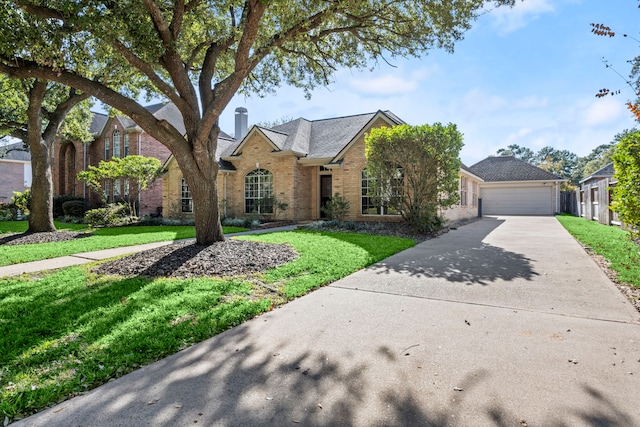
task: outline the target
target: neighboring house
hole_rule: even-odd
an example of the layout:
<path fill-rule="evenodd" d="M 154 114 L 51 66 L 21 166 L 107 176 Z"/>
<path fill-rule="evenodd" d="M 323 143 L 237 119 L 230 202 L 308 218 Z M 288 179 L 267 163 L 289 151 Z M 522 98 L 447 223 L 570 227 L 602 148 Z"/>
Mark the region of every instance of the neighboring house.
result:
<path fill-rule="evenodd" d="M 484 180 L 481 186 L 480 194 L 483 215 L 552 215 L 559 211 L 559 200 L 560 186 L 565 180 L 547 171 L 511 156 L 491 156 L 477 163 L 470 167 L 471 171 Z"/>
<path fill-rule="evenodd" d="M 95 193 L 82 181 L 77 180 L 76 175 L 91 165 L 97 166 L 101 160 L 109 160 L 114 157 L 124 157 L 128 155 L 138 155 L 157 158 L 164 164 L 171 154 L 167 148 L 145 132 L 130 119 L 122 116 L 111 117 L 95 113 L 90 129 L 95 138 L 90 144 L 84 144 L 70 141 L 56 142 L 52 160 L 55 195 L 72 195 L 84 197 L 92 208 L 101 204 L 101 196 Z M 156 214 L 162 211 L 162 186 L 161 179 L 138 195 L 136 183 L 120 180 L 109 180 L 104 183 L 108 201 L 126 200 L 130 197 L 137 199 L 140 215 Z M 146 107 L 156 118 L 166 120 L 184 134 L 184 125 L 178 109 L 172 103 L 161 103 Z"/>
<path fill-rule="evenodd" d="M 612 197 L 612 190 L 617 182 L 613 179 L 614 171 L 613 163 L 610 163 L 580 181 L 580 187 L 576 190 L 580 216 L 590 220 L 594 220 L 607 225 L 621 225 L 618 215 L 610 209 Z"/>
<path fill-rule="evenodd" d="M 32 180 L 31 159 L 30 153 L 24 150 L 24 144 L 21 142 L 0 147 L 0 203 L 9 203 L 15 192 L 23 192 L 31 187 Z"/>
<path fill-rule="evenodd" d="M 223 135 L 219 139 L 216 154 L 220 167 L 218 182 L 221 216 L 240 217 L 259 215 L 297 221 L 313 220 L 326 217 L 322 208 L 337 192 L 348 201 L 350 208 L 345 220 L 370 221 L 399 221 L 402 217 L 383 204 L 377 204 L 368 196 L 370 187 L 374 183 L 367 177 L 364 137 L 373 128 L 398 125 L 404 122 L 388 110 L 372 113 L 318 120 L 297 119 L 269 129 L 254 125 L 242 139 L 236 140 Z M 167 171 L 163 179 L 164 198 L 163 211 L 191 215 L 193 206 L 189 189 L 174 158 L 170 158 L 165 166 Z M 477 215 L 476 202 L 479 177 L 470 171 L 462 169 L 461 173 L 463 184 L 460 191 L 466 195 L 465 203 L 444 212 L 446 216 L 456 220 Z M 274 199 L 287 205 L 287 209 L 279 211 Z M 236 129 L 236 134 L 245 134 Z"/>

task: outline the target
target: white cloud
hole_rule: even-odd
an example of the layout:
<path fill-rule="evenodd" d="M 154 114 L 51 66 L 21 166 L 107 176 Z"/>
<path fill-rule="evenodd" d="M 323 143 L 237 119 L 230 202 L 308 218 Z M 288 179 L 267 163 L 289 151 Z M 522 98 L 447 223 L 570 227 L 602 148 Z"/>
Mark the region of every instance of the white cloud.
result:
<path fill-rule="evenodd" d="M 530 96 L 519 99 L 514 102 L 514 107 L 517 109 L 525 110 L 543 108 L 548 107 L 549 101 L 547 98 L 540 98 L 534 95 L 535 96 Z"/>
<path fill-rule="evenodd" d="M 517 131 L 517 132 L 509 134 L 504 142 L 505 147 L 512 144 L 516 144 L 521 145 L 522 140 L 526 137 L 532 133 L 532 129 L 526 128 L 522 128 Z"/>
<path fill-rule="evenodd" d="M 410 93 L 417 89 L 422 81 L 426 79 L 437 71 L 437 66 L 430 68 L 419 68 L 407 73 L 400 69 L 395 70 L 394 73 L 387 73 L 380 76 L 369 78 L 362 78 L 366 75 L 362 72 L 350 78 L 348 82 L 349 87 L 361 95 L 375 96 L 394 95 Z"/>
<path fill-rule="evenodd" d="M 629 114 L 627 110 L 625 109 L 623 99 L 619 97 L 609 97 L 602 99 L 595 99 L 582 113 L 582 123 L 586 126 L 592 127 L 606 125 L 616 122 L 625 114 Z"/>
<path fill-rule="evenodd" d="M 525 0 L 521 1 L 517 1 L 514 7 L 510 8 L 506 7 L 500 7 L 491 12 L 494 19 L 494 25 L 498 30 L 500 34 L 504 35 L 510 33 L 526 26 L 530 21 L 538 18 L 541 14 L 553 12 L 555 9 L 549 0 Z"/>

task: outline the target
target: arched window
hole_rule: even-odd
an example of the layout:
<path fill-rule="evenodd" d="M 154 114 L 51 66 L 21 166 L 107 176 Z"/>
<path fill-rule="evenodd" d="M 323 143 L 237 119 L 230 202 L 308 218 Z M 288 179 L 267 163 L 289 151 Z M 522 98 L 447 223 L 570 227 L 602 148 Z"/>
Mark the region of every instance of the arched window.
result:
<path fill-rule="evenodd" d="M 121 144 L 120 133 L 118 130 L 114 130 L 112 138 L 113 138 L 113 157 L 115 158 L 119 158 L 120 156 L 121 148 Z"/>
<path fill-rule="evenodd" d="M 399 215 L 398 208 L 403 189 L 404 183 L 404 178 L 402 169 L 398 167 L 394 177 L 385 183 L 380 184 L 378 178 L 370 176 L 367 172 L 366 168 L 361 171 L 361 213 L 364 215 Z"/>
<path fill-rule="evenodd" d="M 245 213 L 269 214 L 273 212 L 273 177 L 272 173 L 264 169 L 257 169 L 252 171 L 245 176 Z"/>

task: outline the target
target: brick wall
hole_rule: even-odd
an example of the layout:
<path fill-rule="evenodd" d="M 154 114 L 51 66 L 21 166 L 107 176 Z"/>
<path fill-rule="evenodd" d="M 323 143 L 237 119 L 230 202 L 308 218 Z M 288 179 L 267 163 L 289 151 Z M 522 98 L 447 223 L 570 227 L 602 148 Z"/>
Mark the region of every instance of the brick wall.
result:
<path fill-rule="evenodd" d="M 27 188 L 24 184 L 24 169 L 25 167 L 23 162 L 6 161 L 0 160 L 0 203 L 9 203 L 11 199 L 14 196 L 13 191 L 24 192 Z"/>

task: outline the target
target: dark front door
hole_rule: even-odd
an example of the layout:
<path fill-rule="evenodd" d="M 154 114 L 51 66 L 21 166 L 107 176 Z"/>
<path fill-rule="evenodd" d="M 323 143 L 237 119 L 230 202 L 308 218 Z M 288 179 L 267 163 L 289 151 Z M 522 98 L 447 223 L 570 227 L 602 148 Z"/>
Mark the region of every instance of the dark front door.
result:
<path fill-rule="evenodd" d="M 331 200 L 332 192 L 332 175 L 320 175 L 320 204 L 321 208 L 326 206 L 326 203 Z M 326 218 L 327 216 L 325 212 L 321 209 L 320 214 L 320 218 Z"/>

